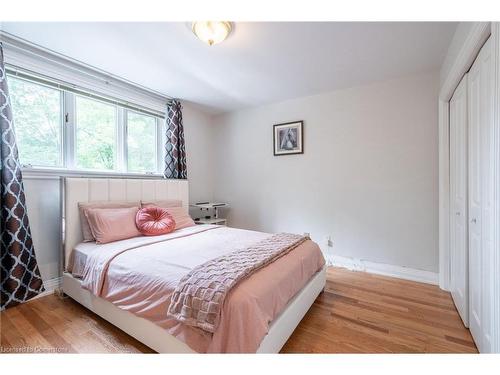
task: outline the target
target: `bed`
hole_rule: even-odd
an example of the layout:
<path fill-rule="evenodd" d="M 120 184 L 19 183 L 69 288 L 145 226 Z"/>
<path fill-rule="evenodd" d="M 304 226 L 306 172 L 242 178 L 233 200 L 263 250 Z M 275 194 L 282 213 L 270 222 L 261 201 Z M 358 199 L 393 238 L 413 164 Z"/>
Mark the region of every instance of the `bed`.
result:
<path fill-rule="evenodd" d="M 155 200 L 174 199 L 181 200 L 184 210 L 188 210 L 188 181 L 182 180 L 80 178 L 66 178 L 63 182 L 63 244 L 64 256 L 63 291 L 68 296 L 159 353 L 236 352 L 278 353 L 326 284 L 324 261 L 316 244 L 311 241 L 306 241 L 290 252 L 239 283 L 225 301 L 220 325 L 213 334 L 165 318 L 172 289 L 180 278 L 196 265 L 230 251 L 233 244 L 250 244 L 269 234 L 211 225 L 200 225 L 179 230 L 167 235 L 151 237 L 139 237 L 103 245 L 82 242 L 78 202 Z M 82 275 L 85 264 L 109 253 L 110 260 L 99 275 L 103 281 L 98 288 L 90 289 Z"/>

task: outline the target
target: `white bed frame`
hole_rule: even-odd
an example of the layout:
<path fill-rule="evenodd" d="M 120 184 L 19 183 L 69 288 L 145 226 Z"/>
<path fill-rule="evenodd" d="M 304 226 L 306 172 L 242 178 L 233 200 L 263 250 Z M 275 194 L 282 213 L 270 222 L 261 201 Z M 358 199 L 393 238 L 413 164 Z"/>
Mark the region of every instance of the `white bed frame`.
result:
<path fill-rule="evenodd" d="M 78 202 L 96 201 L 181 199 L 186 210 L 188 210 L 188 182 L 184 180 L 126 179 L 88 178 L 66 178 L 63 182 L 63 245 L 64 253 L 63 292 L 79 303 L 154 350 L 160 353 L 193 353 L 192 349 L 160 327 L 149 321 L 117 307 L 105 300 L 94 295 L 81 287 L 81 282 L 66 271 L 72 250 L 82 239 L 78 206 Z M 325 287 L 326 279 L 326 267 L 313 276 L 306 286 L 296 294 L 279 316 L 271 323 L 269 331 L 258 348 L 257 353 L 278 353 L 291 335 L 317 297 Z"/>

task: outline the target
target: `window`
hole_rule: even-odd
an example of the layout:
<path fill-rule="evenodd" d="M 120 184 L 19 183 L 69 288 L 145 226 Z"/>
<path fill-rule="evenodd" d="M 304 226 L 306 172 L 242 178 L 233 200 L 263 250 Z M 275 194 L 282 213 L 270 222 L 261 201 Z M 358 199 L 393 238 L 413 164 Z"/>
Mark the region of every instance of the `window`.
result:
<path fill-rule="evenodd" d="M 9 77 L 10 95 L 14 117 L 14 126 L 21 164 L 30 164 L 34 166 L 46 166 L 57 167 L 62 165 L 62 116 L 62 91 L 22 79 Z"/>
<path fill-rule="evenodd" d="M 79 96 L 76 96 L 76 119 L 75 123 L 76 131 L 76 166 L 82 168 L 91 169 L 112 170 L 116 169 L 116 145 L 117 111 L 116 106 Z"/>
<path fill-rule="evenodd" d="M 46 79 L 18 72 L 14 74 L 7 74 L 13 111 L 14 123 L 21 164 L 36 167 L 44 167 L 106 171 L 142 173 L 162 173 L 159 161 L 163 148 L 159 147 L 164 119 L 154 111 L 138 108 L 127 103 L 118 102 L 110 98 L 88 94 L 67 85 L 52 82 Z"/>
<path fill-rule="evenodd" d="M 156 171 L 156 157 L 157 153 L 156 148 L 156 118 L 130 111 L 127 111 L 127 148 L 128 170 L 133 172 L 142 171 Z"/>

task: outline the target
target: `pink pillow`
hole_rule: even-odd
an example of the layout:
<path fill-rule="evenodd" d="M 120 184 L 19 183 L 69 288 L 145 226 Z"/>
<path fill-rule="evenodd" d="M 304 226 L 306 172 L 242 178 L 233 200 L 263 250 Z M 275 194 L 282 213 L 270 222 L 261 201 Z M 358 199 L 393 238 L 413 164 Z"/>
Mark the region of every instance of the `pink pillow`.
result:
<path fill-rule="evenodd" d="M 150 207 L 145 207 L 139 210 L 136 215 L 135 222 L 138 229 L 143 235 L 152 236 L 167 234 L 175 230 L 176 223 L 171 215 L 163 208 L 155 206 L 148 206 Z"/>
<path fill-rule="evenodd" d="M 182 207 L 172 207 L 168 208 L 164 208 L 173 218 L 176 224 L 175 229 L 176 230 L 188 227 L 194 226 L 196 225 L 192 218 L 189 215 L 186 209 Z"/>
<path fill-rule="evenodd" d="M 160 206 L 163 208 L 174 218 L 175 224 L 175 230 L 190 227 L 196 225 L 189 215 L 184 207 L 168 207 Z M 146 206 L 144 206 L 144 202 L 142 208 L 147 207 L 158 207 L 158 205 L 149 204 Z M 160 202 L 162 201 L 157 201 Z"/>
<path fill-rule="evenodd" d="M 125 239 L 141 236 L 141 234 L 136 227 L 135 220 L 136 215 L 139 209 L 135 206 L 130 208 L 90 208 L 85 210 L 85 214 L 88 220 L 91 231 L 97 243 L 102 244 Z"/>
<path fill-rule="evenodd" d="M 86 242 L 95 241 L 94 235 L 93 237 L 88 220 L 84 211 L 91 208 L 126 208 L 135 207 L 140 208 L 140 202 L 138 201 L 99 201 L 95 201 L 93 202 L 80 202 L 78 203 L 83 241 Z"/>
<path fill-rule="evenodd" d="M 165 199 L 167 200 L 147 201 L 142 200 L 141 203 L 142 208 L 150 206 L 156 206 L 164 208 L 178 207 L 182 207 L 182 200 L 174 199 Z"/>

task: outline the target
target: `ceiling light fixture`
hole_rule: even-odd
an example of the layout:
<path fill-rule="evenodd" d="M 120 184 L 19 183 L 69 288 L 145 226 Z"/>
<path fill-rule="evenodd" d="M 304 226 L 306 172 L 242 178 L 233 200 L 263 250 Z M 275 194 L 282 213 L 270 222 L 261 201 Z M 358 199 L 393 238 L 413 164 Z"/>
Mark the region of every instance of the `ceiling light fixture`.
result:
<path fill-rule="evenodd" d="M 195 35 L 201 40 L 211 46 L 220 43 L 226 39 L 230 33 L 232 29 L 231 23 L 224 21 L 199 21 L 192 23 L 192 30 Z"/>

